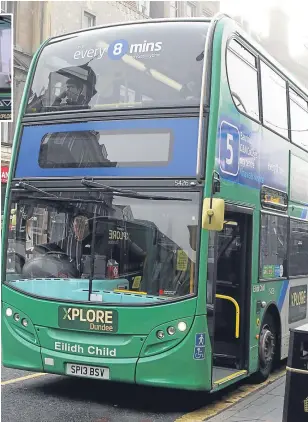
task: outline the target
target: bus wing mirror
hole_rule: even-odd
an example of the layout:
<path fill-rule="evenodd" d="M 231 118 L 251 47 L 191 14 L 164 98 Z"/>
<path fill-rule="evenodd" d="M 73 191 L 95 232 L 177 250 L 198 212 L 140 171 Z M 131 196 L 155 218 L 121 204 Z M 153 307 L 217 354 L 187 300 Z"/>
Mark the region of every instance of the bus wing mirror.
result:
<path fill-rule="evenodd" d="M 225 204 L 223 199 L 217 198 L 205 198 L 203 201 L 202 225 L 202 229 L 213 231 L 220 231 L 223 229 L 224 223 Z"/>

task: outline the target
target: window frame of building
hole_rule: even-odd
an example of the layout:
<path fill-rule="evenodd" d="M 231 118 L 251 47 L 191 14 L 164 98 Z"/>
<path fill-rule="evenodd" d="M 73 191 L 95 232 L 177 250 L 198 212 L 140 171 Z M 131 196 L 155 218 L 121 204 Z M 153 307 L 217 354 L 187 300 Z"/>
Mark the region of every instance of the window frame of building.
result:
<path fill-rule="evenodd" d="M 190 17 L 196 17 L 197 15 L 197 7 L 196 2 L 187 1 L 185 7 L 185 16 Z M 189 16 L 188 11 L 189 7 L 191 11 L 191 13 Z"/>
<path fill-rule="evenodd" d="M 177 1 L 170 1 L 169 4 L 169 15 L 171 18 L 175 18 L 179 17 L 179 2 Z M 171 11 L 174 11 L 174 13 L 171 13 Z"/>
<path fill-rule="evenodd" d="M 1 146 L 2 144 L 7 145 L 12 145 L 12 139 L 10 139 L 10 135 L 12 123 L 10 122 L 2 122 L 0 126 L 0 134 Z"/>
<path fill-rule="evenodd" d="M 137 6 L 139 13 L 140 13 L 145 16 L 149 17 L 150 13 L 150 1 L 144 0 L 142 0 L 137 2 Z"/>
<path fill-rule="evenodd" d="M 7 5 L 8 1 L 3 1 L 1 0 L 0 3 L 1 9 L 1 13 L 6 13 L 7 11 Z"/>
<path fill-rule="evenodd" d="M 91 12 L 87 10 L 83 10 L 82 21 L 82 28 L 90 28 L 96 26 L 96 15 Z"/>
<path fill-rule="evenodd" d="M 202 11 L 202 17 L 208 18 L 214 16 L 214 13 L 208 8 L 203 8 Z"/>

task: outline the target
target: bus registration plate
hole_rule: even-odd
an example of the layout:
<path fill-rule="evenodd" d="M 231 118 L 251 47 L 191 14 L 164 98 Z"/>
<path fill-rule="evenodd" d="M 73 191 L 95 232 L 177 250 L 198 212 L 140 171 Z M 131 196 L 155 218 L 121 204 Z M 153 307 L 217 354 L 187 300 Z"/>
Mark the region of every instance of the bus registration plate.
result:
<path fill-rule="evenodd" d="M 110 379 L 110 373 L 109 368 L 84 365 L 74 364 L 68 363 L 66 366 L 66 374 L 69 375 L 81 377 L 101 379 Z"/>

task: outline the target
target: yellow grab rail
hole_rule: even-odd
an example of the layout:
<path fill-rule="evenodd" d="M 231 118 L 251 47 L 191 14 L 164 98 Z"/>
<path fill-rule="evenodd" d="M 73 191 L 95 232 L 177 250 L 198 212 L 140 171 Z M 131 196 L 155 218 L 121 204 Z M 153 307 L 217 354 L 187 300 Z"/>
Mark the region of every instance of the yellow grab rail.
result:
<path fill-rule="evenodd" d="M 240 308 L 237 301 L 233 298 L 229 296 L 224 295 L 216 294 L 216 298 L 222 299 L 230 301 L 234 304 L 236 310 L 236 314 L 235 331 L 235 338 L 239 338 L 239 334 L 240 318 Z"/>

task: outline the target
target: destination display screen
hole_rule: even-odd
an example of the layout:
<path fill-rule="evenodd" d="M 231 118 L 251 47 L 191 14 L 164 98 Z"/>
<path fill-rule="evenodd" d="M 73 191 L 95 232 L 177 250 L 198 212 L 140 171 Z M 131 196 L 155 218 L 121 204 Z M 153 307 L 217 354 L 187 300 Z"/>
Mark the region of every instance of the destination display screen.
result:
<path fill-rule="evenodd" d="M 118 167 L 141 166 L 160 166 L 167 165 L 172 155 L 172 133 L 169 131 L 124 131 L 104 131 L 81 131 L 49 133 L 44 136 L 40 146 L 39 159 L 39 165 L 43 168 L 65 168 L 88 167 Z"/>
<path fill-rule="evenodd" d="M 288 202 L 288 198 L 287 193 L 279 191 L 275 189 L 266 186 L 262 186 L 261 191 L 261 203 L 263 207 L 264 208 L 268 208 L 275 209 L 283 211 L 287 210 Z"/>

